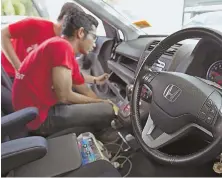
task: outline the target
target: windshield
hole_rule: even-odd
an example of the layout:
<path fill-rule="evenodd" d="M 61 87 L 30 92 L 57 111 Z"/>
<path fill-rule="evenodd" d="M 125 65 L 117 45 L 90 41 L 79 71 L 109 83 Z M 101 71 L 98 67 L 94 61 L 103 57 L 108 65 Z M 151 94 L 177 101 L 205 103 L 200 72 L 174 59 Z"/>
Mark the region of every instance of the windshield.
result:
<path fill-rule="evenodd" d="M 197 15 L 194 17 L 190 19 L 188 23 L 183 26 L 185 27 L 202 26 L 206 27 L 210 27 L 215 28 L 220 27 L 221 29 L 222 25 L 222 22 L 221 24 L 222 18 L 222 11 L 217 11 L 219 12 L 208 12 L 198 15 Z"/>
<path fill-rule="evenodd" d="M 123 16 L 128 19 L 132 23 L 138 21 L 145 20 L 152 26 L 141 29 L 148 34 L 161 35 L 168 35 L 183 28 L 190 20 L 197 15 L 211 11 L 218 11 L 222 10 L 222 0 L 138 0 L 134 1 L 130 0 L 102 0 L 106 3 L 118 12 L 119 12 L 119 15 Z M 220 24 L 222 24 L 222 20 L 218 21 L 213 18 L 208 18 L 207 23 L 210 24 L 214 24 L 216 20 Z M 216 19 L 221 19 L 221 16 Z M 195 25 L 198 26 L 199 22 Z M 212 29 L 214 26 L 212 25 Z"/>
<path fill-rule="evenodd" d="M 130 0 L 102 0 L 107 3 L 111 6 L 122 15 L 129 19 L 132 23 L 137 21 L 146 20 L 150 25 L 151 23 L 151 27 L 143 28 L 142 30 L 147 33 L 150 34 L 169 34 L 173 31 L 176 31 L 180 29 L 182 24 L 183 8 L 183 1 L 185 0 L 138 0 L 134 1 Z M 175 8 L 172 12 L 172 6 L 169 5 L 171 4 L 178 8 Z"/>

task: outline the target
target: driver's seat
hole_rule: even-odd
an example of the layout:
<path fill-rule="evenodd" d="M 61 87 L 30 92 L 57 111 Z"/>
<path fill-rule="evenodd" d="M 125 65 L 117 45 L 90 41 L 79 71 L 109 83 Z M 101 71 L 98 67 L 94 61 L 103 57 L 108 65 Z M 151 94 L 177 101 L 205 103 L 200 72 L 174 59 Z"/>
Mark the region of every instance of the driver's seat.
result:
<path fill-rule="evenodd" d="M 1 107 L 1 111 L 5 116 L 14 112 L 14 109 L 12 105 L 12 82 L 10 78 L 6 72 L 5 71 L 2 65 L 1 66 L 1 101 L 2 103 Z M 79 135 L 81 133 L 88 132 L 92 132 L 92 129 L 88 127 L 83 127 L 77 126 L 79 127 L 73 127 L 59 132 L 49 136 L 50 137 L 55 137 L 63 135 L 70 133 L 76 133 L 76 135 Z M 26 136 L 32 136 L 35 134 L 28 132 L 26 129 L 25 131 L 23 130 L 21 134 L 16 133 L 15 135 L 10 135 L 10 139 L 14 139 Z"/>

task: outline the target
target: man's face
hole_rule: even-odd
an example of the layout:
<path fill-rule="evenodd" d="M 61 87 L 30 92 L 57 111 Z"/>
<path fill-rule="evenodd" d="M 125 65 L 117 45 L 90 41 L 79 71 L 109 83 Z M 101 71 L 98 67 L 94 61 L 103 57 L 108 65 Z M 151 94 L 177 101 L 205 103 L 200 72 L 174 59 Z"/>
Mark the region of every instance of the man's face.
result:
<path fill-rule="evenodd" d="M 92 29 L 92 30 L 87 33 L 86 34 L 81 40 L 80 38 L 79 49 L 80 53 L 84 54 L 88 54 L 89 52 L 93 50 L 93 49 L 96 45 L 95 43 L 97 38 L 96 33 L 96 28 L 93 24 Z"/>

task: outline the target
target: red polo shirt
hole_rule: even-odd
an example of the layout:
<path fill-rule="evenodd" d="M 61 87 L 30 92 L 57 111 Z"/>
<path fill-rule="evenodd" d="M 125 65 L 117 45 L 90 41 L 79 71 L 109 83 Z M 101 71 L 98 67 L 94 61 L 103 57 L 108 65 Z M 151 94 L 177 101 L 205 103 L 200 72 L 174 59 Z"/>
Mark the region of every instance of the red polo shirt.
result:
<path fill-rule="evenodd" d="M 19 71 L 19 75 L 15 77 L 15 80 L 13 85 L 12 94 L 13 105 L 16 111 L 17 110 L 32 106 L 39 108 L 39 117 L 32 121 L 28 124 L 28 128 L 32 130 L 36 130 L 44 122 L 47 117 L 49 109 L 58 102 L 57 98 L 55 93 L 52 88 L 52 71 L 53 67 L 60 66 L 68 67 L 67 68 L 73 71 L 72 72 L 73 83 L 78 84 L 83 84 L 84 80 L 79 70 L 79 67 L 76 60 L 73 59 L 74 53 L 72 47 L 69 42 L 64 39 L 60 37 L 54 37 L 47 40 L 41 44 L 31 53 L 27 56 L 23 62 Z"/>
<path fill-rule="evenodd" d="M 38 18 L 27 18 L 12 24 L 10 24 L 8 28 L 12 38 L 12 43 L 15 51 L 17 55 L 21 62 L 22 62 L 27 55 L 40 44 L 44 41 L 50 38 L 55 36 L 54 27 L 53 23 L 47 20 L 42 19 Z M 6 57 L 2 52 L 1 54 L 1 59 L 3 67 L 10 77 L 14 77 L 15 76 L 15 72 L 13 67 Z"/>

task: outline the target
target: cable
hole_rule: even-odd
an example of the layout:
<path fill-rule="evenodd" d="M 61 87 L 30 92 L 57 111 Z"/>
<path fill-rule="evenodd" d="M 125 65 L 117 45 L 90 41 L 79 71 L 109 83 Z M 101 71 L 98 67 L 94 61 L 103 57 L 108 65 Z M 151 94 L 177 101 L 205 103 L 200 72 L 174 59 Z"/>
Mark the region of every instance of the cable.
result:
<path fill-rule="evenodd" d="M 120 165 L 121 169 L 127 161 L 127 159 Z M 128 159 L 132 157 L 134 154 L 133 152 L 132 154 L 127 157 Z"/>
<path fill-rule="evenodd" d="M 113 143 L 107 143 L 103 145 L 105 146 L 114 145 L 120 147 L 122 150 L 122 142 L 121 144 Z"/>
<path fill-rule="evenodd" d="M 104 144 L 104 145 L 108 151 L 107 145 L 108 146 L 109 145 L 114 145 L 119 147 L 118 151 L 116 153 L 111 160 L 111 162 L 115 167 L 115 164 L 113 164 L 117 161 L 115 160 L 121 159 L 125 159 L 125 161 L 117 167 L 122 168 L 127 161 L 129 162 L 130 166 L 129 170 L 128 171 L 123 177 L 127 177 L 130 173 L 132 169 L 132 163 L 129 158 L 133 156 L 133 154 L 129 155 L 128 157 L 119 155 L 122 150 L 123 152 L 123 148 L 122 148 L 124 141 L 123 143 L 123 140 L 121 144 L 111 143 Z M 112 151 L 111 153 L 113 153 Z"/>
<path fill-rule="evenodd" d="M 119 155 L 121 151 L 123 151 L 122 145 L 123 147 L 123 142 L 120 144 L 112 143 L 104 144 L 104 145 L 107 149 L 108 150 L 107 146 L 110 145 L 114 145 L 119 147 L 118 151 L 116 153 L 111 160 L 112 163 L 114 159 Z M 113 153 L 112 151 L 111 153 Z"/>
<path fill-rule="evenodd" d="M 113 161 L 115 161 L 121 158 L 123 159 L 126 159 L 129 163 L 130 164 L 130 167 L 127 173 L 123 177 L 127 177 L 129 175 L 132 169 L 132 163 L 128 157 L 125 157 L 125 156 L 118 156 Z M 126 164 L 124 163 L 124 164 Z M 130 155 L 131 156 L 131 155 Z M 124 161 L 125 162 L 125 161 Z"/>
<path fill-rule="evenodd" d="M 110 144 L 113 143 L 114 144 L 121 138 L 117 137 L 114 141 L 108 142 L 102 142 L 105 144 Z"/>
<path fill-rule="evenodd" d="M 123 147 L 123 142 L 122 142 L 119 149 L 116 154 L 115 154 L 111 160 L 112 161 L 119 155 L 121 151 L 123 151 L 122 145 Z"/>

